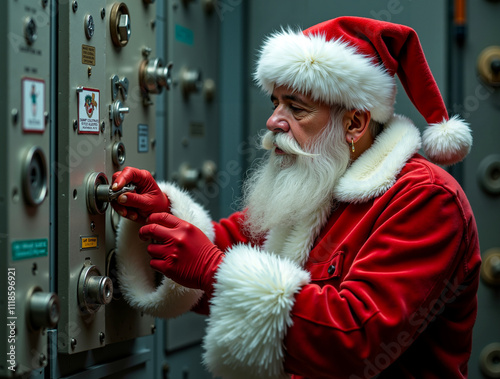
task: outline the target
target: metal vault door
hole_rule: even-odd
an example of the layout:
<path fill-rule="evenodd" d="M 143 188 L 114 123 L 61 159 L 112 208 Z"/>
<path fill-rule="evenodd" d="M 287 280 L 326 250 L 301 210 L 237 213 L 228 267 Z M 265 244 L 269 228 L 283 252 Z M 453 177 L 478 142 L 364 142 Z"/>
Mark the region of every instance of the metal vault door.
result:
<path fill-rule="evenodd" d="M 0 169 L 2 176 L 0 183 L 0 278 L 0 314 L 2 315 L 0 377 L 17 377 L 43 371 L 48 361 L 47 330 L 55 327 L 59 318 L 59 299 L 56 294 L 50 292 L 49 273 L 50 239 L 49 234 L 50 218 L 49 194 L 53 189 L 49 186 L 50 158 L 50 106 L 49 102 L 50 76 L 50 36 L 51 22 L 49 1 L 10 0 L 2 3 L 2 12 L 0 26 L 1 34 L 0 87 L 2 91 L 1 111 L 2 123 L 0 130 Z"/>
<path fill-rule="evenodd" d="M 166 151 L 165 164 L 168 179 L 175 181 L 194 196 L 198 202 L 208 209 L 214 219 L 218 218 L 218 208 L 223 181 L 217 166 L 219 161 L 219 140 L 220 136 L 219 113 L 221 95 L 218 89 L 220 64 L 219 59 L 219 45 L 221 22 L 218 14 L 220 5 L 218 1 L 210 0 L 169 0 L 164 2 L 167 31 L 163 42 L 168 56 L 173 59 L 172 76 L 172 87 L 167 96 L 166 116 L 168 128 L 165 138 Z M 165 356 L 164 375 L 168 378 L 206 378 L 211 377 L 201 364 L 201 342 L 206 324 L 205 317 L 190 312 L 175 319 L 163 321 L 164 331 L 164 352 Z"/>
<path fill-rule="evenodd" d="M 63 354 L 75 354 L 154 333 L 155 323 L 153 318 L 130 308 L 121 297 L 115 280 L 116 266 L 114 255 L 116 232 L 119 216 L 113 211 L 106 198 L 113 173 L 122 169 L 127 165 L 149 170 L 155 175 L 155 139 L 156 95 L 169 84 L 169 72 L 155 55 L 156 36 L 155 31 L 156 6 L 153 1 L 121 1 L 90 0 L 59 3 L 58 12 L 59 32 L 58 37 L 58 96 L 57 185 L 58 189 L 57 210 L 58 291 L 62 299 L 62 313 L 57 339 L 58 351 Z"/>
<path fill-rule="evenodd" d="M 500 12 L 500 1 L 474 0 L 468 3 L 467 34 L 463 49 L 463 92 L 460 100 L 453 104 L 470 123 L 473 131 L 474 144 L 471 153 L 464 163 L 464 187 L 474 210 L 479 232 L 482 261 L 481 278 L 478 295 L 478 316 L 474 331 L 473 349 L 469 367 L 471 378 L 500 378 L 500 372 L 500 153 L 500 27 L 498 23 Z"/>

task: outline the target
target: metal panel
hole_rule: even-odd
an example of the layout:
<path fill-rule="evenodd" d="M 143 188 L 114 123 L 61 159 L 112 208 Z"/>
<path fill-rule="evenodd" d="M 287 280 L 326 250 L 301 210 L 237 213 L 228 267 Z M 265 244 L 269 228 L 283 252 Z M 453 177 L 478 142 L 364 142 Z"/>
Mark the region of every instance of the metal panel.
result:
<path fill-rule="evenodd" d="M 167 22 L 169 30 L 166 42 L 168 56 L 173 60 L 173 86 L 168 95 L 167 103 L 168 131 L 167 139 L 168 153 L 167 161 L 168 178 L 177 180 L 181 186 L 191 190 L 198 200 L 212 212 L 213 216 L 217 216 L 217 205 L 220 192 L 217 183 L 217 175 L 216 171 L 219 153 L 219 119 L 218 108 L 219 102 L 218 83 L 219 21 L 215 8 L 206 7 L 209 1 L 172 0 L 167 2 Z"/>
<path fill-rule="evenodd" d="M 2 101 L 0 106 L 3 123 L 0 133 L 2 144 L 0 151 L 0 164 L 2 175 L 0 183 L 0 245 L 2 249 L 0 264 L 2 280 L 0 284 L 0 312 L 3 324 L 0 335 L 2 340 L 0 370 L 0 377 L 11 377 L 28 374 L 33 370 L 43 368 L 47 363 L 47 327 L 54 327 L 59 315 L 57 296 L 49 292 L 49 237 L 50 211 L 48 195 L 52 189 L 49 185 L 49 152 L 50 134 L 49 120 L 50 26 L 49 3 L 22 0 L 3 3 L 0 27 L 3 37 L 0 43 L 2 54 L 0 62 L 0 87 L 3 91 Z"/>
<path fill-rule="evenodd" d="M 218 1 L 171 0 L 164 3 L 167 28 L 166 49 L 168 57 L 173 61 L 172 77 L 173 85 L 167 96 L 166 114 L 168 129 L 165 138 L 167 179 L 176 181 L 182 187 L 189 190 L 196 200 L 208 209 L 214 218 L 218 217 L 221 180 L 218 169 L 219 155 L 219 108 L 221 99 L 219 91 L 219 43 L 220 19 L 218 15 Z M 165 343 L 164 348 L 167 354 L 168 363 L 163 374 L 170 378 L 183 377 L 191 377 L 202 378 L 211 376 L 202 368 L 199 344 L 204 334 L 205 318 L 190 314 L 171 320 L 165 320 Z M 186 357 L 192 362 L 184 368 Z"/>
<path fill-rule="evenodd" d="M 498 88 L 489 84 L 481 78 L 478 69 L 478 61 L 489 47 L 496 46 L 500 49 L 500 28 L 497 17 L 500 11 L 499 1 L 473 0 L 468 5 L 467 35 L 463 50 L 464 56 L 463 92 L 459 102 L 453 105 L 470 123 L 473 131 L 474 145 L 464 164 L 464 187 L 473 208 L 478 226 L 483 263 L 481 280 L 478 295 L 479 310 L 474 330 L 473 349 L 469 367 L 471 378 L 497 378 L 500 374 L 500 277 L 498 264 L 494 265 L 487 257 L 491 252 L 500 255 L 500 183 L 500 147 L 498 143 L 500 139 L 500 94 Z M 487 62 L 491 71 L 493 58 Z M 500 54 L 496 54 L 496 59 L 500 59 Z M 488 281 L 488 273 L 493 276 Z"/>
<path fill-rule="evenodd" d="M 155 120 L 156 114 L 157 94 L 147 92 L 141 85 L 140 80 L 141 70 L 158 58 L 156 51 L 156 5 L 137 1 L 119 2 L 108 0 L 106 6 L 106 23 L 110 32 L 107 36 L 106 50 L 104 55 L 106 60 L 105 93 L 104 103 L 116 108 L 118 103 L 123 107 L 128 109 L 128 113 L 124 114 L 120 125 L 113 119 L 109 119 L 110 126 L 107 130 L 110 139 L 107 146 L 106 169 L 110 179 L 113 173 L 127 166 L 131 166 L 149 170 L 155 177 L 156 173 L 156 125 Z M 111 208 L 106 213 L 106 273 L 115 283 L 113 300 L 106 308 L 106 343 L 116 342 L 151 334 L 155 327 L 155 319 L 131 308 L 120 295 L 116 280 L 116 266 L 113 257 L 116 237 L 115 232 L 119 217 Z M 130 25 L 130 33 L 126 41 L 121 39 L 119 44 L 115 43 L 119 36 L 112 24 L 125 9 L 122 4 L 126 4 L 126 10 Z M 163 91 L 164 87 L 158 85 L 155 76 L 154 80 L 155 90 Z"/>
<path fill-rule="evenodd" d="M 85 283 L 85 271 L 92 265 L 97 270 L 89 273 L 103 280 L 106 266 L 106 225 L 105 214 L 88 212 L 87 197 L 92 191 L 91 187 L 105 181 L 108 144 L 109 140 L 109 120 L 106 98 L 106 58 L 103 53 L 106 49 L 108 29 L 106 19 L 101 17 L 101 11 L 105 6 L 104 0 L 91 0 L 84 2 L 65 2 L 59 4 L 58 13 L 59 30 L 58 39 L 58 138 L 56 170 L 58 191 L 57 203 L 58 213 L 57 226 L 58 292 L 61 297 L 62 311 L 58 332 L 59 351 L 70 354 L 95 348 L 105 346 L 105 307 L 97 303 L 104 301 L 88 301 L 97 304 L 86 307 L 83 299 L 78 297 L 79 285 Z M 102 292 L 110 291 L 108 282 L 105 287 L 99 286 L 93 295 L 110 295 Z M 107 204 L 99 203 L 100 211 Z M 90 175 L 102 173 L 100 177 Z M 91 28 L 94 34 L 89 34 Z"/>
<path fill-rule="evenodd" d="M 128 165 L 149 170 L 155 176 L 156 117 L 155 94 L 162 90 L 168 77 L 155 53 L 156 38 L 155 31 L 156 6 L 147 2 L 94 1 L 60 4 L 58 13 L 60 29 L 58 37 L 59 65 L 64 70 L 59 70 L 59 124 L 57 176 L 59 184 L 58 211 L 58 267 L 59 291 L 63 298 L 63 328 L 59 328 L 59 351 L 72 354 L 154 333 L 154 319 L 130 308 L 121 297 L 115 280 L 116 266 L 114 257 L 115 233 L 119 218 L 107 202 L 97 199 L 97 188 L 111 182 L 113 173 Z M 87 281 L 90 294 L 88 304 L 82 304 L 81 291 Z M 113 280 L 114 288 L 112 299 L 110 284 Z M 100 280 L 99 285 L 91 286 L 92 281 Z M 88 272 L 90 277 L 82 276 Z"/>

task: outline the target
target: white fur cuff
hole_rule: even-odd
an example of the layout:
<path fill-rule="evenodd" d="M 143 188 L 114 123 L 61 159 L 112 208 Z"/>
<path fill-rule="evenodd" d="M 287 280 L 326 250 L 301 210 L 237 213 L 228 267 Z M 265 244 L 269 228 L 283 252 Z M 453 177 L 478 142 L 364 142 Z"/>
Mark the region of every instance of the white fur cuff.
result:
<path fill-rule="evenodd" d="M 187 191 L 181 189 L 173 183 L 159 182 L 158 184 L 160 188 L 169 198 L 171 205 L 171 213 L 175 216 L 196 226 L 213 242 L 215 237 L 215 232 L 213 227 L 211 218 L 207 211 L 200 205 L 194 201 Z"/>
<path fill-rule="evenodd" d="M 154 286 L 156 273 L 149 265 L 150 258 L 147 252 L 148 242 L 141 241 L 139 237 L 140 225 L 127 219 L 122 219 L 118 227 L 116 249 L 118 268 L 118 278 L 123 296 L 131 306 L 155 317 L 166 318 L 172 318 L 180 315 L 190 310 L 199 300 L 203 294 L 202 290 L 187 289 L 164 276 L 159 287 Z M 214 241 L 214 231 L 209 213 L 193 200 L 188 193 L 173 184 L 163 182 L 158 184 L 160 188 L 168 197 L 171 203 L 171 212 L 176 216 L 196 226 L 205 233 L 210 240 Z"/>
<path fill-rule="evenodd" d="M 309 273 L 290 261 L 246 245 L 237 245 L 229 250 L 216 275 L 216 283 L 204 345 L 205 350 L 204 359 L 205 363 L 212 372 L 225 378 L 285 378 L 283 367 L 284 351 L 283 340 L 292 321 L 290 313 L 295 301 L 295 294 L 310 280 Z"/>
<path fill-rule="evenodd" d="M 141 224 L 122 218 L 118 227 L 116 250 L 118 270 L 118 278 L 121 290 L 126 301 L 133 307 L 155 317 L 166 318 L 176 317 L 190 310 L 199 300 L 203 294 L 202 290 L 187 289 L 164 276 L 160 285 L 156 288 L 155 281 L 156 272 L 149 265 L 150 258 L 147 252 L 148 243 L 140 240 L 138 236 Z"/>

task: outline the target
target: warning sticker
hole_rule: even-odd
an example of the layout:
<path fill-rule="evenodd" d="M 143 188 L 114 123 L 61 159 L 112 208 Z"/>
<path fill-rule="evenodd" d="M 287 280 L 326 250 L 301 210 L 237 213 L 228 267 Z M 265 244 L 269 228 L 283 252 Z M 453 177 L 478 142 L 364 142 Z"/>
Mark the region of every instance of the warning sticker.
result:
<path fill-rule="evenodd" d="M 35 239 L 33 240 L 21 240 L 12 242 L 12 260 L 18 260 L 32 258 L 43 257 L 48 255 L 48 239 Z"/>
<path fill-rule="evenodd" d="M 85 133 L 98 134 L 100 133 L 99 120 L 99 99 L 100 91 L 96 89 L 84 88 L 79 88 L 78 93 L 78 133 Z"/>
<path fill-rule="evenodd" d="M 45 82 L 42 80 L 30 78 L 22 78 L 22 94 L 23 116 L 23 132 L 43 133 L 45 129 L 45 119 L 44 115 L 45 103 Z"/>
<path fill-rule="evenodd" d="M 95 66 L 95 55 L 96 57 L 95 47 L 86 45 L 82 45 L 82 64 L 90 65 Z"/>
<path fill-rule="evenodd" d="M 88 249 L 96 249 L 99 247 L 98 244 L 98 237 L 93 236 L 89 237 L 87 237 L 81 236 L 81 250 Z"/>

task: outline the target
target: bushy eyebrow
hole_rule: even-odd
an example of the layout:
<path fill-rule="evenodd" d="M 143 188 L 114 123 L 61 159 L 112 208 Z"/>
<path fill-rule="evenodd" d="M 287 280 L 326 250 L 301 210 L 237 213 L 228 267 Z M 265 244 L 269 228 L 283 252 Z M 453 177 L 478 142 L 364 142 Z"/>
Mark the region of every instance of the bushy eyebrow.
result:
<path fill-rule="evenodd" d="M 293 94 L 286 94 L 288 95 L 283 95 L 283 98 L 292 101 L 294 101 L 302 105 L 307 106 L 309 105 L 305 102 L 299 97 Z M 272 95 L 270 96 L 271 102 L 277 101 L 278 99 L 276 96 Z"/>

